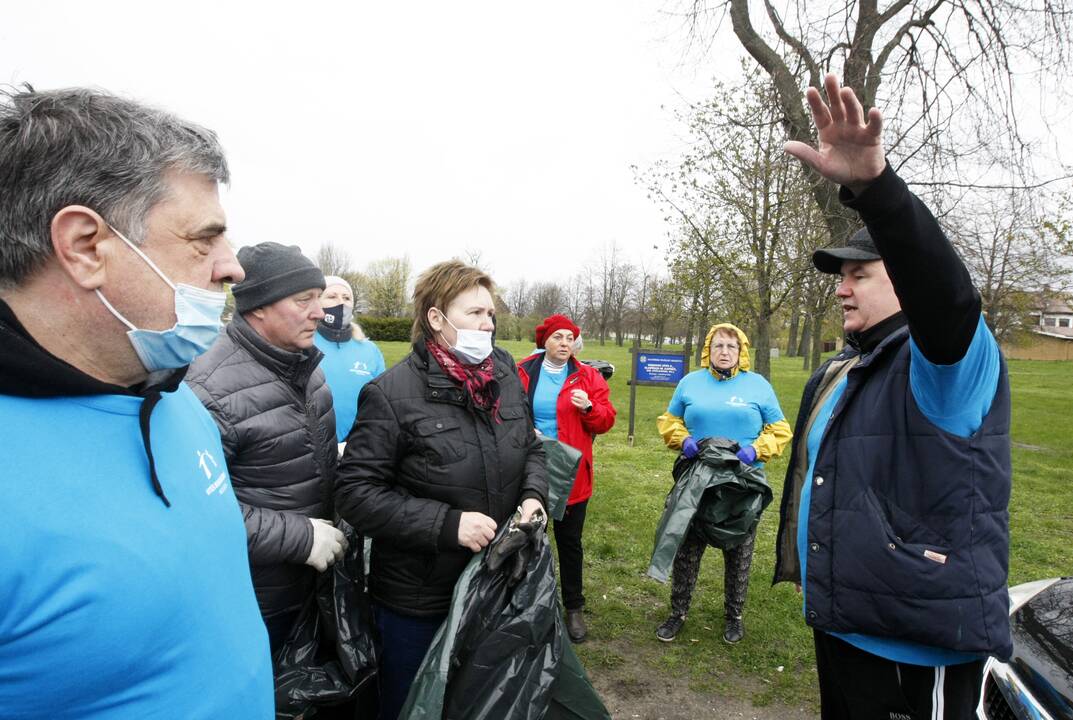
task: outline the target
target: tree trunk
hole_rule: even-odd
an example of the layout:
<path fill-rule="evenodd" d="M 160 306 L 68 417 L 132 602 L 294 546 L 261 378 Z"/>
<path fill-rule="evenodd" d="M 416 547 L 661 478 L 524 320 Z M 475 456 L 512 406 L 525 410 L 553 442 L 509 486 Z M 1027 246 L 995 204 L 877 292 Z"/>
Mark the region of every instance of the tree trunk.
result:
<path fill-rule="evenodd" d="M 803 357 L 803 363 L 802 368 L 809 371 L 812 329 L 812 324 L 807 317 L 802 327 L 800 340 L 797 350 L 797 355 Z"/>
<path fill-rule="evenodd" d="M 710 297 L 705 296 L 701 310 L 700 320 L 697 329 L 697 343 L 694 352 L 694 367 L 700 367 L 705 338 L 710 327 Z"/>
<path fill-rule="evenodd" d="M 690 356 L 692 352 L 693 342 L 693 331 L 697 318 L 698 306 L 700 291 L 695 287 L 692 295 L 688 319 L 685 330 L 684 351 L 686 357 Z"/>
<path fill-rule="evenodd" d="M 790 302 L 790 318 L 789 335 L 786 353 L 787 357 L 793 357 L 797 351 L 798 334 L 800 325 L 801 306 L 801 295 L 799 289 L 794 292 Z"/>
<path fill-rule="evenodd" d="M 812 319 L 812 340 L 811 365 L 808 369 L 813 372 L 820 366 L 823 341 L 822 331 L 824 315 L 822 301 L 815 310 Z"/>
<path fill-rule="evenodd" d="M 753 361 L 753 370 L 770 381 L 771 374 L 770 351 L 770 318 L 768 314 L 762 312 L 756 320 L 755 336 L 751 339 L 755 354 Z"/>

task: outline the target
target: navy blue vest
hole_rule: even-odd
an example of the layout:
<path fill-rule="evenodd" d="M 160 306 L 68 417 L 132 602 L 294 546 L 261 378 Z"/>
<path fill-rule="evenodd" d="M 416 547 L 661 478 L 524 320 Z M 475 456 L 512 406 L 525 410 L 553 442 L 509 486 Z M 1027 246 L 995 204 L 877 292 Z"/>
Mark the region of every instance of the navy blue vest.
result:
<path fill-rule="evenodd" d="M 910 390 L 908 330 L 904 328 L 892 334 L 848 373 L 847 386 L 824 432 L 814 472 L 808 531 L 806 618 L 809 624 L 824 631 L 855 632 L 899 638 L 963 652 L 988 653 L 1005 660 L 1011 653 L 1007 587 L 1009 540 L 1007 508 L 1011 490 L 1010 428 L 1010 392 L 1004 359 L 992 407 L 977 432 L 965 439 L 936 428 L 919 410 Z"/>

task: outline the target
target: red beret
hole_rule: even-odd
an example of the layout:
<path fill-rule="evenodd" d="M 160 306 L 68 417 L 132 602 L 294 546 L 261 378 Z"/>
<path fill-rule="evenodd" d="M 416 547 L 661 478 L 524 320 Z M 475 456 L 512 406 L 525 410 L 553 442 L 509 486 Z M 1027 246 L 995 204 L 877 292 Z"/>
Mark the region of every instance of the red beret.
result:
<path fill-rule="evenodd" d="M 536 347 L 544 347 L 547 338 L 558 330 L 570 330 L 576 338 L 580 336 L 581 332 L 580 328 L 574 324 L 570 318 L 561 314 L 555 314 L 546 318 L 535 330 Z"/>

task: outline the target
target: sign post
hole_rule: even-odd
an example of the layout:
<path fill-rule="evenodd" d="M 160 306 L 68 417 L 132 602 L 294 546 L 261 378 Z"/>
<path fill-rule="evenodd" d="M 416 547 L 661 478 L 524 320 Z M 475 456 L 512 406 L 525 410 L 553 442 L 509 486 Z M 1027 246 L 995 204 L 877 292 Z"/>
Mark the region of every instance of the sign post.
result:
<path fill-rule="evenodd" d="M 636 341 L 631 348 L 630 404 L 628 442 L 631 447 L 634 443 L 636 387 L 640 385 L 649 386 L 675 386 L 689 371 L 689 355 L 683 351 L 669 351 L 642 349 Z"/>

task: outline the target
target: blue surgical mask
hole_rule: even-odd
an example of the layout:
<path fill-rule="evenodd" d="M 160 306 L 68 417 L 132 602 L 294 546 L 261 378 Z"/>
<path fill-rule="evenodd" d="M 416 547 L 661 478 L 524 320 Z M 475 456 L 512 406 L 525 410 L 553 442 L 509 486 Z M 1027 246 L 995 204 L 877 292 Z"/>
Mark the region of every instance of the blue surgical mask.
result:
<path fill-rule="evenodd" d="M 182 283 L 175 285 L 152 261 L 149 257 L 115 228 L 110 228 L 174 291 L 174 309 L 177 320 L 174 326 L 166 330 L 158 331 L 138 329 L 113 307 L 97 288 L 95 292 L 107 309 L 119 320 L 130 329 L 127 335 L 143 366 L 150 372 L 186 366 L 211 346 L 219 336 L 221 325 L 221 316 L 226 300 L 225 293 L 206 290 Z"/>

